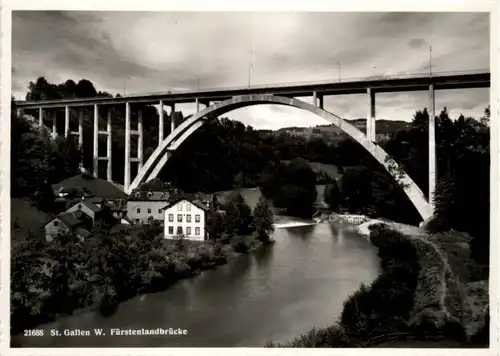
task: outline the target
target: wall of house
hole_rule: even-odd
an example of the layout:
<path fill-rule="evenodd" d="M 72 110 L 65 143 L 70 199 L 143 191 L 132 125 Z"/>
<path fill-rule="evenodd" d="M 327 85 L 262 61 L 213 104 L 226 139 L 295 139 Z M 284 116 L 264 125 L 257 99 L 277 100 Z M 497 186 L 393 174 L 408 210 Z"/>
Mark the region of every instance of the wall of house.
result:
<path fill-rule="evenodd" d="M 59 233 L 64 232 L 69 232 L 69 228 L 58 219 L 55 219 L 49 223 L 45 226 L 45 237 L 48 242 L 49 242 L 53 241 L 54 237 L 58 235 Z"/>
<path fill-rule="evenodd" d="M 153 219 L 163 221 L 164 217 L 163 211 L 158 211 L 168 205 L 168 201 L 136 201 L 132 200 L 127 202 L 127 215 L 134 223 L 137 220 L 143 221 L 147 221 L 149 216 L 153 216 Z M 148 209 L 151 209 L 151 212 L 148 212 Z M 140 208 L 140 212 L 136 211 Z"/>
<path fill-rule="evenodd" d="M 206 212 L 195 205 L 186 200 L 182 200 L 175 205 L 165 210 L 164 219 L 164 235 L 166 239 L 174 239 L 179 235 L 178 228 L 182 228 L 182 233 L 186 239 L 193 240 L 202 241 L 206 239 L 206 232 L 205 228 L 206 216 Z M 196 223 L 196 215 L 199 215 L 200 221 Z M 177 219 L 180 214 L 182 220 L 180 223 Z M 196 228 L 199 228 L 199 235 L 196 234 Z M 173 222 L 168 218 L 171 216 L 173 217 Z"/>
<path fill-rule="evenodd" d="M 76 212 L 80 210 L 87 215 L 94 221 L 95 219 L 95 213 L 84 204 L 82 203 L 78 203 L 73 206 L 69 208 L 66 212 Z"/>

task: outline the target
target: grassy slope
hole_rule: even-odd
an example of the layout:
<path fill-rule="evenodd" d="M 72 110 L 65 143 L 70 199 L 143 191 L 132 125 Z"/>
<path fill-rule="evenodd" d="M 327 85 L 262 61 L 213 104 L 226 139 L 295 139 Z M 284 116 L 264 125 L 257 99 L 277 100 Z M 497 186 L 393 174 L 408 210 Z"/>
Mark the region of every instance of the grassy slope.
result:
<path fill-rule="evenodd" d="M 36 233 L 40 231 L 43 227 L 49 220 L 50 216 L 34 207 L 30 201 L 26 199 L 12 198 L 11 201 L 11 226 L 15 224 L 19 226 L 24 230 L 28 230 Z"/>

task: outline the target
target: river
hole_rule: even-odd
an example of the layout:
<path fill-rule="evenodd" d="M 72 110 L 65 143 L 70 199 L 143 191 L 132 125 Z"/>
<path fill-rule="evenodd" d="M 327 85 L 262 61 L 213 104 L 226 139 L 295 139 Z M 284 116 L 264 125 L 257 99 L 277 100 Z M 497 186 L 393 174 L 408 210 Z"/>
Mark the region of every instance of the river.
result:
<path fill-rule="evenodd" d="M 94 312 L 85 312 L 63 317 L 54 322 L 37 327 L 44 330 L 44 337 L 15 337 L 15 344 L 30 347 L 42 346 L 145 347 L 262 347 L 269 341 L 286 342 L 315 327 L 323 327 L 333 324 L 340 314 L 345 300 L 360 287 L 361 283 L 369 284 L 377 277 L 380 271 L 376 248 L 353 230 L 349 228 L 326 223 L 289 227 L 304 222 L 285 217 L 277 217 L 277 228 L 274 233 L 275 244 L 261 248 L 232 260 L 228 264 L 206 271 L 195 277 L 180 281 L 165 291 L 136 297 L 121 304 L 113 316 L 105 318 Z M 128 329 L 181 328 L 187 330 L 188 334 L 181 336 L 109 336 L 109 330 L 113 328 Z M 100 328 L 107 336 L 49 336 L 50 330 L 79 329 L 92 330 Z"/>

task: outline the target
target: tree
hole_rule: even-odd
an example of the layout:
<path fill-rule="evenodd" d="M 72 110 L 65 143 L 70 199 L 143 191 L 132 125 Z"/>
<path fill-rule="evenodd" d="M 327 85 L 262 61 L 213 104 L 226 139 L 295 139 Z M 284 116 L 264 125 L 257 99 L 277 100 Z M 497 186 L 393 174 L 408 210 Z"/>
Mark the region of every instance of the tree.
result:
<path fill-rule="evenodd" d="M 225 222 L 225 232 L 229 234 L 246 235 L 251 234 L 255 229 L 254 221 L 252 216 L 250 207 L 246 204 L 242 196 L 239 192 L 234 192 L 229 198 L 228 202 L 224 204 L 223 209 L 226 215 L 224 220 Z"/>
<path fill-rule="evenodd" d="M 224 220 L 220 212 L 215 211 L 211 211 L 208 215 L 207 222 L 207 231 L 210 239 L 213 240 L 217 240 L 221 238 L 223 233 L 224 233 Z"/>
<path fill-rule="evenodd" d="M 314 210 L 313 205 L 317 197 L 316 184 L 316 175 L 306 160 L 299 158 L 292 160 L 289 164 L 283 163 L 272 166 L 263 174 L 260 184 L 261 191 L 265 197 L 273 201 L 274 205 L 278 207 L 286 208 L 288 214 L 303 217 L 310 217 Z"/>
<path fill-rule="evenodd" d="M 365 213 L 373 207 L 373 198 L 372 175 L 371 170 L 363 166 L 356 167 L 351 167 L 345 170 L 345 172 L 341 179 L 342 195 L 349 211 L 355 213 Z"/>
<path fill-rule="evenodd" d="M 262 242 L 266 243 L 270 241 L 269 235 L 274 229 L 274 220 L 273 215 L 268 202 L 266 198 L 262 195 L 261 195 L 257 204 L 254 209 L 253 214 L 254 219 L 257 233 L 258 237 Z"/>
<path fill-rule="evenodd" d="M 324 193 L 324 200 L 327 205 L 334 211 L 337 211 L 340 203 L 341 197 L 337 182 L 334 180 L 333 182 L 325 186 Z"/>

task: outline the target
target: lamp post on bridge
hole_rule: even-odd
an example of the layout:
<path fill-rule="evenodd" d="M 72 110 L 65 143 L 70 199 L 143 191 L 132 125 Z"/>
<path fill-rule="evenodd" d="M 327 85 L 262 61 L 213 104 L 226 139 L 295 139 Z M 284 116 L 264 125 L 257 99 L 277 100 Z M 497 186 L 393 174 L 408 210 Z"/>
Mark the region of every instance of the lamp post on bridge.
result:
<path fill-rule="evenodd" d="M 429 77 L 432 77 L 432 46 L 430 46 L 429 49 Z"/>

